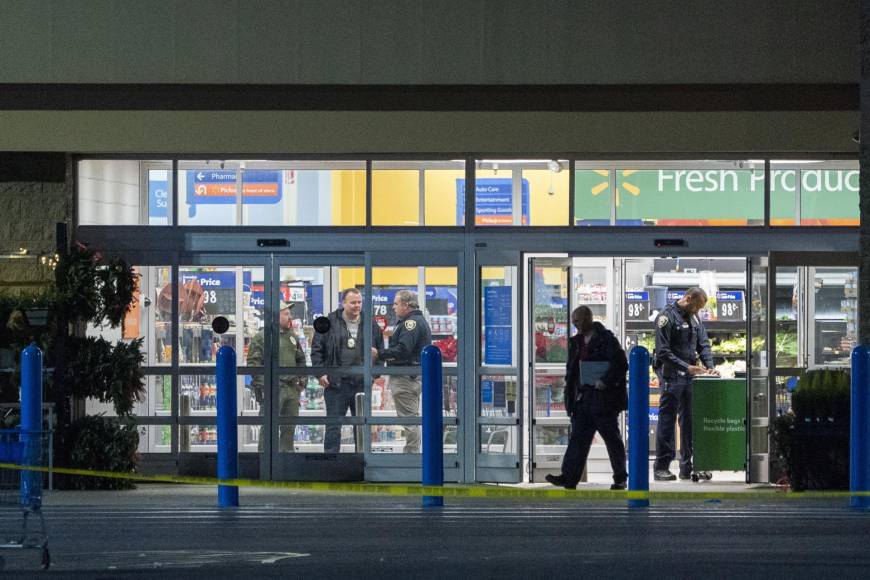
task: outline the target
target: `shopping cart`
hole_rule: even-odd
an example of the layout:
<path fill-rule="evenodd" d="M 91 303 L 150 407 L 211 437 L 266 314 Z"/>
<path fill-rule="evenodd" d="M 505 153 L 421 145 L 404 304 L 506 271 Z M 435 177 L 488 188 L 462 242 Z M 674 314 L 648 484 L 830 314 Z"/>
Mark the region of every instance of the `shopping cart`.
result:
<path fill-rule="evenodd" d="M 0 571 L 5 563 L 2 550 L 25 549 L 39 550 L 41 554 L 41 565 L 44 570 L 50 567 L 50 555 L 45 523 L 41 508 L 42 500 L 42 472 L 20 469 L 20 466 L 42 467 L 47 456 L 48 433 L 37 431 L 24 431 L 17 429 L 0 430 L 0 464 L 10 465 L 6 467 L 0 467 L 0 510 L 20 511 L 22 515 L 21 523 L 5 514 L 0 515 L 0 559 Z M 11 528 L 14 520 L 17 530 Z"/>

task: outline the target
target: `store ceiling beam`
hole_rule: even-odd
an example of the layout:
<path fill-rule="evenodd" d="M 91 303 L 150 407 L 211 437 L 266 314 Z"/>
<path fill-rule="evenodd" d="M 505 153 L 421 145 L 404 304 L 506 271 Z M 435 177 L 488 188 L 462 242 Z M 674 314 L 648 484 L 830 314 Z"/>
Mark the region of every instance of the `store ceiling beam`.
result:
<path fill-rule="evenodd" d="M 733 84 L 539 85 L 531 84 L 496 85 L 359 85 L 213 84 L 176 84 L 24 83 L 19 84 L 0 84 L 0 110 L 157 110 L 180 111 L 218 110 L 233 111 L 281 110 L 292 111 L 512 111 L 613 112 L 675 111 L 688 112 L 733 111 L 859 111 L 859 84 L 801 84 L 797 83 Z"/>

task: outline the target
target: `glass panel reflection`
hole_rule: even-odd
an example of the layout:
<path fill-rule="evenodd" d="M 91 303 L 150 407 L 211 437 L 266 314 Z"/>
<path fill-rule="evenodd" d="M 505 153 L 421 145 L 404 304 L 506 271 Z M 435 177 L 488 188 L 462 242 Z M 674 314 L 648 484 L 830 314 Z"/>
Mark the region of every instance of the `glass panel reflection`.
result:
<path fill-rule="evenodd" d="M 518 452 L 518 426 L 496 425 L 481 425 L 479 431 L 480 453 L 484 454 L 509 455 L 516 455 Z"/>
<path fill-rule="evenodd" d="M 139 436 L 139 443 L 137 449 L 138 453 L 171 453 L 171 425 L 139 425 L 137 428 Z"/>
<path fill-rule="evenodd" d="M 518 412 L 517 401 L 518 382 L 516 376 L 506 375 L 481 375 L 479 389 L 480 396 L 479 400 L 482 417 L 516 417 Z"/>

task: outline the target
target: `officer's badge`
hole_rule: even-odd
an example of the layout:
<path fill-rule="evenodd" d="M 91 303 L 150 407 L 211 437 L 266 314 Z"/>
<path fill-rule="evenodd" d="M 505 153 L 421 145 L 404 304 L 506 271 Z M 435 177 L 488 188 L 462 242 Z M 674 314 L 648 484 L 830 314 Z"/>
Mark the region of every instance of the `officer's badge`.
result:
<path fill-rule="evenodd" d="M 404 328 L 409 331 L 411 331 L 415 329 L 417 324 L 416 321 L 412 320 L 408 320 L 404 322 Z"/>
<path fill-rule="evenodd" d="M 298 345 L 297 344 L 297 340 L 294 337 L 290 336 L 289 339 L 290 344 L 294 346 Z"/>
<path fill-rule="evenodd" d="M 668 324 L 668 319 L 666 315 L 662 315 L 657 319 L 657 324 L 659 328 L 662 328 Z"/>

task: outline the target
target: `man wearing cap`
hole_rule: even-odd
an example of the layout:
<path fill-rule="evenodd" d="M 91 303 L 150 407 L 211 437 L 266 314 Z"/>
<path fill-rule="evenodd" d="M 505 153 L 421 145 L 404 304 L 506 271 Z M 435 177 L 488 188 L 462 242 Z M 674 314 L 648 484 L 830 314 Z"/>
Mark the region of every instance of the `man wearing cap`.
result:
<path fill-rule="evenodd" d="M 352 287 L 343 291 L 341 307 L 328 315 L 329 327 L 325 332 L 316 332 L 312 342 L 311 353 L 312 367 L 337 367 L 362 366 L 364 361 L 362 336 L 360 330 L 365 328 L 366 323 L 362 314 L 362 296 L 359 289 Z M 324 397 L 327 415 L 344 417 L 349 409 L 353 416 L 357 415 L 355 400 L 356 394 L 363 392 L 363 378 L 359 375 L 346 374 L 334 371 L 320 376 L 319 381 L 324 388 Z M 336 453 L 340 452 L 341 434 L 341 424 L 327 425 L 324 441 L 324 453 Z M 369 323 L 371 327 L 371 341 L 370 346 L 373 358 L 377 359 L 377 353 L 384 347 L 382 332 L 373 320 Z"/>
<path fill-rule="evenodd" d="M 292 329 L 291 309 L 292 303 L 281 301 L 279 317 L 279 366 L 284 367 L 306 366 L 305 354 Z M 299 416 L 299 396 L 307 381 L 307 377 L 282 375 L 279 379 L 279 413 L 281 417 Z M 264 333 L 261 329 L 251 341 L 246 364 L 252 366 L 262 366 L 264 359 Z M 293 436 L 295 429 L 293 425 L 280 426 L 279 451 L 289 453 L 294 451 Z M 255 375 L 252 380 L 251 387 L 257 401 L 262 405 L 264 398 L 264 375 Z"/>
<path fill-rule="evenodd" d="M 431 343 L 431 330 L 419 307 L 417 293 L 404 289 L 397 292 L 394 299 L 393 308 L 398 320 L 389 342 L 390 346 L 381 352 L 379 358 L 390 366 L 420 366 L 420 354 L 423 348 Z M 401 376 L 393 375 L 389 377 L 389 386 L 398 417 L 418 417 L 422 383 L 420 375 Z M 419 426 L 403 426 L 406 444 L 403 453 L 419 453 L 421 440 Z"/>

